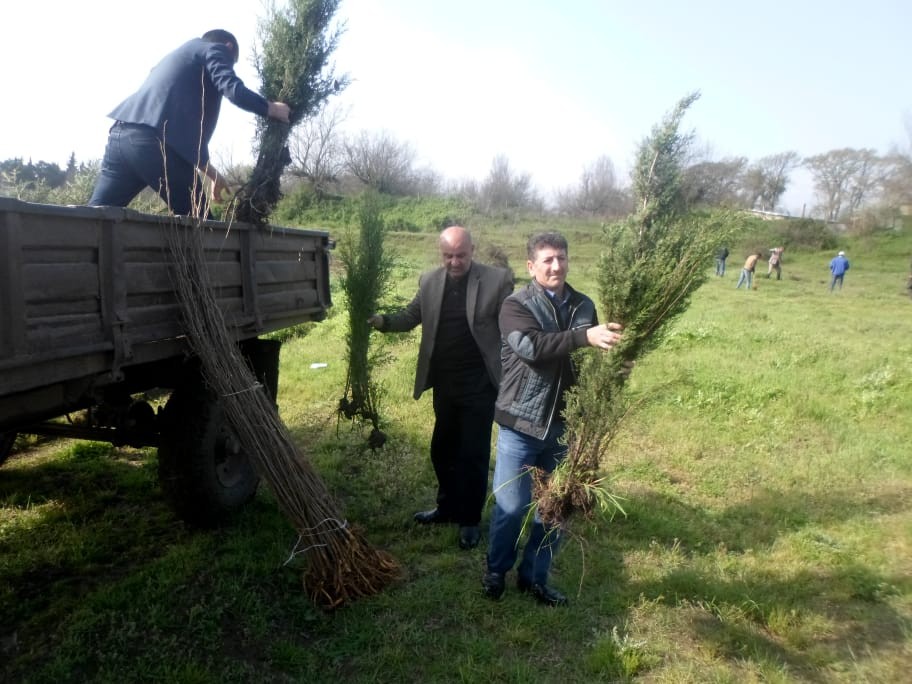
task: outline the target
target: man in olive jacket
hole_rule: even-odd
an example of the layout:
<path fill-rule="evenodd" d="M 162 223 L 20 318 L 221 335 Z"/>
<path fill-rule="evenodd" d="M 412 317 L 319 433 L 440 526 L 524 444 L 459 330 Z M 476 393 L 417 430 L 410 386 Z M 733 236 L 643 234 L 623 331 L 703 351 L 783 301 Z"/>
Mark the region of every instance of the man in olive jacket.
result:
<path fill-rule="evenodd" d="M 405 308 L 392 314 L 370 316 L 369 323 L 382 332 L 404 332 L 422 326 L 413 397 L 417 400 L 425 390 L 432 388 L 435 422 L 430 448 L 430 455 L 438 483 L 436 507 L 413 516 L 420 523 L 458 523 L 460 548 L 474 548 L 480 541 L 479 524 L 487 490 L 494 405 L 501 373 L 499 314 L 501 303 L 513 290 L 513 277 L 509 271 L 473 261 L 474 247 L 470 233 L 461 226 L 452 226 L 440 233 L 439 246 L 443 266 L 420 275 L 418 293 Z"/>

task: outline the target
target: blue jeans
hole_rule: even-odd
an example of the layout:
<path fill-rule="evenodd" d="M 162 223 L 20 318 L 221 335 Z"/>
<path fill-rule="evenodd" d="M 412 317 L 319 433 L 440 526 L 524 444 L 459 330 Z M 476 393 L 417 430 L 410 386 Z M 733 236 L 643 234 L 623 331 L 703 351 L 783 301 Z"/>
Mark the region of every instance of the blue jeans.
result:
<path fill-rule="evenodd" d="M 838 283 L 840 291 L 843 285 L 844 274 L 835 275 L 835 273 L 832 277 L 831 282 L 829 288 L 830 291 L 833 291 L 836 284 Z"/>
<path fill-rule="evenodd" d="M 726 260 L 721 258 L 716 258 L 716 275 L 722 277 L 725 273 L 725 268 Z"/>
<path fill-rule="evenodd" d="M 520 539 L 532 500 L 532 485 L 531 468 L 538 468 L 550 474 L 566 454 L 566 446 L 558 442 L 564 431 L 563 423 L 556 423 L 543 441 L 503 426 L 499 427 L 493 488 L 495 504 L 490 524 L 487 563 L 488 572 L 506 573 L 513 568 L 517 558 Z M 558 548 L 560 537 L 560 527 L 546 528 L 536 514 L 531 522 L 531 534 L 525 546 L 518 572 L 520 579 L 530 583 L 546 584 L 552 559 Z"/>
<path fill-rule="evenodd" d="M 165 202 L 174 214 L 191 215 L 194 207 L 203 207 L 202 186 L 194 166 L 180 157 L 171 149 L 163 146 L 157 131 L 150 126 L 117 122 L 110 130 L 101 168 L 89 205 L 126 207 L 146 186 L 151 187 Z"/>
<path fill-rule="evenodd" d="M 749 290 L 751 289 L 753 272 L 746 269 L 742 268 L 740 276 L 736 286 L 736 290 L 740 288 L 742 284 L 746 282 L 747 288 Z"/>

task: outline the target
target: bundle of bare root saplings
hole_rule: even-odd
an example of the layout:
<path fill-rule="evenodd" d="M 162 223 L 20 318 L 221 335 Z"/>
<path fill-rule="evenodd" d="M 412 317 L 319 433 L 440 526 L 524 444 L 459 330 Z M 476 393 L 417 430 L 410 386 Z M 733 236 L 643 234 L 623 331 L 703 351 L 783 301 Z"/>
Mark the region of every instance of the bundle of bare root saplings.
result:
<path fill-rule="evenodd" d="M 190 345 L 200 361 L 204 377 L 210 389 L 217 395 L 230 424 L 261 477 L 268 483 L 281 509 L 300 535 L 298 546 L 306 562 L 304 585 L 310 597 L 316 604 L 328 609 L 380 591 L 399 574 L 399 566 L 388 553 L 374 548 L 348 522 L 322 480 L 296 446 L 279 416 L 273 400 L 248 366 L 228 330 L 216 301 L 204 260 L 201 233 L 206 228 L 181 225 L 174 221 L 169 230 L 169 246 L 173 254 L 173 273 Z"/>

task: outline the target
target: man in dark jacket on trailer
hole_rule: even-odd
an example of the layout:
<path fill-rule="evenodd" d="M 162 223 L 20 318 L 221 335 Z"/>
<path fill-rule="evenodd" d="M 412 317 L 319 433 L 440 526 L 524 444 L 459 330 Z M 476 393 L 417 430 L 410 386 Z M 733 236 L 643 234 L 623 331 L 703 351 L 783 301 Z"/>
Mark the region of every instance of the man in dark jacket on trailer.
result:
<path fill-rule="evenodd" d="M 243 110 L 288 123 L 290 110 L 287 104 L 269 101 L 245 87 L 233 70 L 240 54 L 236 38 L 229 31 L 213 30 L 187 42 L 166 56 L 150 73 L 138 91 L 126 99 L 108 115 L 116 121 L 110 130 L 100 173 L 88 205 L 125 207 L 147 186 L 157 192 L 174 214 L 206 217 L 208 212 L 198 171 L 207 177 L 213 185 L 212 199 L 219 200 L 227 185 L 210 160 L 208 145 L 216 126 L 223 96 Z"/>

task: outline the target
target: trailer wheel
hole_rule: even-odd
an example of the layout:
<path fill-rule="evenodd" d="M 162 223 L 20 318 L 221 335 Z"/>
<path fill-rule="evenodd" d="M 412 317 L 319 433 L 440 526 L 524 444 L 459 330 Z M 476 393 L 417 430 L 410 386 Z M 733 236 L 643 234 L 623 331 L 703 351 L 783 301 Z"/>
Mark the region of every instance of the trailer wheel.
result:
<path fill-rule="evenodd" d="M 5 462 L 12 451 L 17 434 L 16 432 L 5 432 L 0 434 L 0 466 Z"/>
<path fill-rule="evenodd" d="M 164 408 L 160 445 L 158 450 L 159 478 L 164 494 L 179 516 L 191 524 L 208 527 L 220 524 L 252 498 L 257 490 L 259 479 L 247 455 L 226 419 L 221 404 L 199 383 L 190 383 L 175 389 Z"/>

